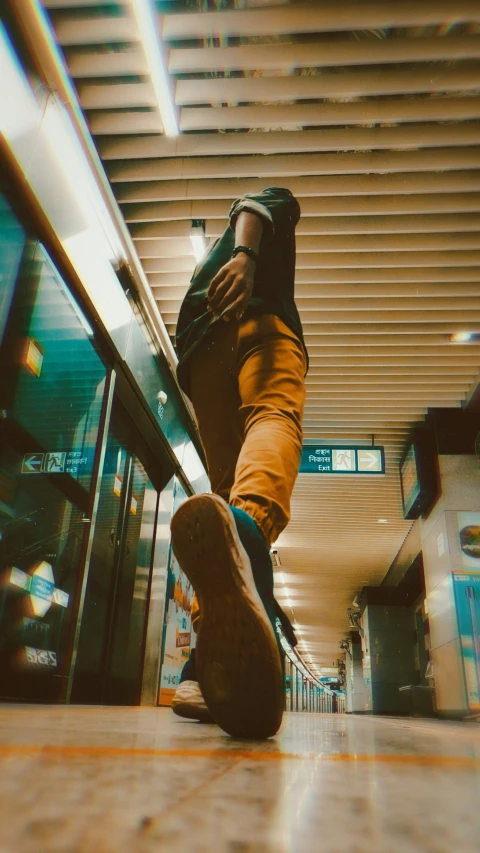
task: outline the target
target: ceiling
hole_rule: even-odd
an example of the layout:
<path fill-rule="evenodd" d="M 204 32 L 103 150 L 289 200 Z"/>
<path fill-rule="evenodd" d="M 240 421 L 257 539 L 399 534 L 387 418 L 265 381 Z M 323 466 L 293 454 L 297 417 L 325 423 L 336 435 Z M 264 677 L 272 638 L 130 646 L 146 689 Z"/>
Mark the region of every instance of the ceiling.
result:
<path fill-rule="evenodd" d="M 419 2 L 296 2 L 263 0 L 159 2 L 158 32 L 166 55 L 181 131 L 175 139 L 164 136 L 154 89 L 130 2 L 47 0 L 46 5 L 97 146 L 168 331 L 174 337 L 177 314 L 195 262 L 189 236 L 192 218 L 205 220 L 207 237 L 213 238 L 225 228 L 230 202 L 240 194 L 273 185 L 288 186 L 301 202 L 302 216 L 297 231 L 296 294 L 310 356 L 304 429 L 307 443 L 374 443 L 386 449 L 386 477 L 300 475 L 292 500 L 292 521 L 277 543 L 282 567 L 277 576 L 277 594 L 299 623 L 304 654 L 316 666 L 330 666 L 340 656 L 339 643 L 348 630 L 346 609 L 364 584 L 380 584 L 411 526 L 402 517 L 398 464 L 408 432 L 430 407 L 460 407 L 478 382 L 480 344 L 452 344 L 449 334 L 467 329 L 480 334 L 479 270 L 480 253 L 480 7 L 477 2 L 430 0 Z"/>

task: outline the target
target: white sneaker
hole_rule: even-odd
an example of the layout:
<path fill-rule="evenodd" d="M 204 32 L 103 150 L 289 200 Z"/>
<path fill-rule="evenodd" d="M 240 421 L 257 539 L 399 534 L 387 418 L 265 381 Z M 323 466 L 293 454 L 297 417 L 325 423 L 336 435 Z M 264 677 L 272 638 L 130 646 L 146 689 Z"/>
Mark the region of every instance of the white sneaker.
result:
<path fill-rule="evenodd" d="M 181 683 L 175 693 L 172 700 L 172 709 L 175 714 L 181 717 L 199 721 L 203 723 L 213 723 L 214 720 L 205 702 L 198 683 L 199 682 L 188 680 Z"/>

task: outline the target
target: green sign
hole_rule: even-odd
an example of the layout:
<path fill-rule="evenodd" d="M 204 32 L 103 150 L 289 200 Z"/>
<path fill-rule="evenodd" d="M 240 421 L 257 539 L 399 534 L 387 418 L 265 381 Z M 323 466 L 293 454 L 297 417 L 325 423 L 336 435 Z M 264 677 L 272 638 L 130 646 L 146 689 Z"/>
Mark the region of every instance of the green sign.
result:
<path fill-rule="evenodd" d="M 383 447 L 349 446 L 324 446 L 311 444 L 303 447 L 302 452 L 299 473 L 350 474 L 383 475 L 385 471 L 385 457 Z"/>
<path fill-rule="evenodd" d="M 26 474 L 49 474 L 64 473 L 72 475 L 78 473 L 86 473 L 90 470 L 93 460 L 92 450 L 89 447 L 85 452 L 79 451 L 60 451 L 29 453 L 24 455 L 22 466 L 21 473 Z"/>

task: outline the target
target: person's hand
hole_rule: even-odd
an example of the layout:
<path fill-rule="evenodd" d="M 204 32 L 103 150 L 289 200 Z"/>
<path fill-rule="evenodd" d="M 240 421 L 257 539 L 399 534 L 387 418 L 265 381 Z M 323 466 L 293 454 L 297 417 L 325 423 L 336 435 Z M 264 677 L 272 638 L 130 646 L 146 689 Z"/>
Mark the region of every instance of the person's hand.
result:
<path fill-rule="evenodd" d="M 222 320 L 241 319 L 249 303 L 253 288 L 256 263 L 246 253 L 241 252 L 223 266 L 212 280 L 207 294 L 208 302 L 208 309 L 217 317 L 223 314 Z"/>

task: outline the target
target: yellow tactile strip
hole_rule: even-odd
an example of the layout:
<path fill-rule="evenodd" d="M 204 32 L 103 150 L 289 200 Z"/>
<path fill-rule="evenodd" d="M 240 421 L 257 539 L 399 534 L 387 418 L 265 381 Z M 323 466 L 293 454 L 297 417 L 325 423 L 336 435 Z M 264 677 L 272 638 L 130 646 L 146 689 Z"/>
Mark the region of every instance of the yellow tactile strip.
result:
<path fill-rule="evenodd" d="M 178 758 L 204 758 L 234 760 L 243 759 L 254 761 L 289 761 L 315 760 L 326 762 L 372 762 L 379 763 L 428 766 L 471 767 L 480 766 L 480 757 L 464 756 L 389 754 L 365 754 L 343 753 L 337 754 L 265 752 L 244 750 L 172 749 L 106 747 L 100 746 L 0 744 L 0 758 L 12 755 L 39 755 L 43 757 L 62 757 L 69 758 L 86 756 L 91 757 L 133 757 Z"/>

